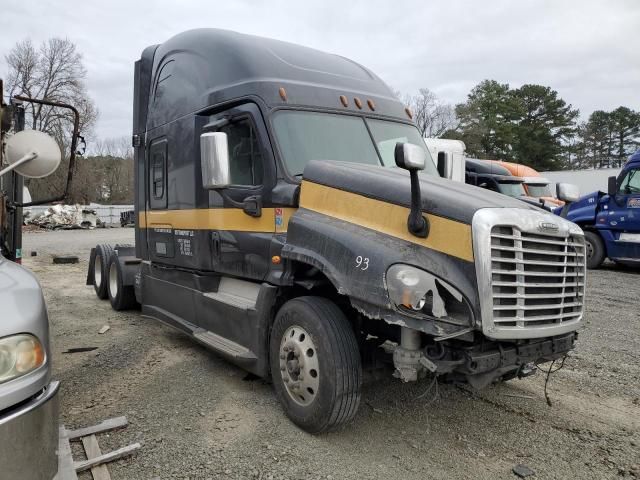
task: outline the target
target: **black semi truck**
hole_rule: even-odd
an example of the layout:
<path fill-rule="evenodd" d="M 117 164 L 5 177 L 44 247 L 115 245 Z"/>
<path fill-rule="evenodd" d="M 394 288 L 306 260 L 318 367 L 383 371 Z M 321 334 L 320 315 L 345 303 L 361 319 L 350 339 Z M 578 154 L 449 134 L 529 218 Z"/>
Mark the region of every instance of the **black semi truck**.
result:
<path fill-rule="evenodd" d="M 363 373 L 386 363 L 401 381 L 416 381 L 428 375 L 477 387 L 531 373 L 533 364 L 565 356 L 574 346 L 583 317 L 585 275 L 583 231 L 574 224 L 517 200 L 441 178 L 412 119 L 412 114 L 374 73 L 349 59 L 283 42 L 210 28 L 181 33 L 162 44 L 146 48 L 135 65 L 133 131 L 135 154 L 135 245 L 97 245 L 92 252 L 87 282 L 117 310 L 140 307 L 144 315 L 171 325 L 256 375 L 271 378 L 277 395 L 290 419 L 308 432 L 320 432 L 350 420 L 358 409 Z"/>

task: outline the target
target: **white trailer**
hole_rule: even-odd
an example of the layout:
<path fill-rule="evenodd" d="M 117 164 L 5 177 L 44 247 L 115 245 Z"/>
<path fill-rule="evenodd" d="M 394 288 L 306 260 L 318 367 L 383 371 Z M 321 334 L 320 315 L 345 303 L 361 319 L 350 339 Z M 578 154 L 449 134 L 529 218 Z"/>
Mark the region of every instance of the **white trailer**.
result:
<path fill-rule="evenodd" d="M 542 176 L 547 178 L 551 183 L 551 189 L 555 192 L 555 184 L 560 183 L 570 183 L 576 185 L 579 189 L 581 195 L 588 194 L 597 191 L 607 191 L 607 182 L 609 176 L 618 176 L 621 170 L 620 168 L 604 168 L 606 169 L 582 170 L 568 170 L 541 172 Z"/>

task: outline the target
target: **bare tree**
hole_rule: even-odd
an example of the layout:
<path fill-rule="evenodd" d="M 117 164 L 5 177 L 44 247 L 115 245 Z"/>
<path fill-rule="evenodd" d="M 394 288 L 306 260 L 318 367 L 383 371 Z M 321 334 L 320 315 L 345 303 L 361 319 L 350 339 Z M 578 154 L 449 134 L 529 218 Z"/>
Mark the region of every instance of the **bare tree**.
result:
<path fill-rule="evenodd" d="M 94 103 L 88 95 L 85 84 L 87 73 L 82 61 L 82 56 L 78 51 L 76 45 L 68 39 L 51 38 L 36 48 L 29 39 L 17 43 L 5 57 L 9 68 L 7 76 L 8 93 L 12 96 L 20 95 L 74 105 L 80 111 L 80 129 L 86 135 L 90 133 L 95 123 L 98 113 Z M 65 109 L 33 104 L 26 104 L 26 127 L 48 133 L 56 139 L 67 159 L 69 151 L 73 119 L 71 112 Z M 45 179 L 29 181 L 29 187 L 35 199 L 60 193 L 67 171 L 66 160 L 53 175 Z"/>
<path fill-rule="evenodd" d="M 104 157 L 114 157 L 126 159 L 133 159 L 133 149 L 130 138 L 126 136 L 112 138 L 99 139 L 91 146 L 90 151 L 92 155 Z"/>
<path fill-rule="evenodd" d="M 133 181 L 134 166 L 133 161 L 133 149 L 127 136 L 112 138 L 100 139 L 90 145 L 89 151 L 90 153 L 85 162 L 89 167 L 87 174 L 89 178 L 87 182 L 87 194 L 92 201 L 103 203 L 132 203 L 134 190 Z"/>
<path fill-rule="evenodd" d="M 451 105 L 444 103 L 438 99 L 436 95 L 427 88 L 421 88 L 416 95 L 404 95 L 404 103 L 410 108 L 413 113 L 413 118 L 424 137 L 438 137 L 448 130 L 455 128 L 456 124 L 456 118 L 454 109 Z"/>

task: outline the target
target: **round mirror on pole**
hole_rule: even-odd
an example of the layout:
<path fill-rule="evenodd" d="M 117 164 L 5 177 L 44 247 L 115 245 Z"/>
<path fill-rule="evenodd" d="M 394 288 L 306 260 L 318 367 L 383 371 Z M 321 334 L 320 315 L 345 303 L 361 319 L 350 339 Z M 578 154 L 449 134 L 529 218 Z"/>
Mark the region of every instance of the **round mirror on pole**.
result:
<path fill-rule="evenodd" d="M 8 138 L 6 144 L 6 159 L 10 166 L 0 172 L 1 174 L 11 170 L 14 170 L 21 175 L 28 178 L 42 178 L 51 174 L 57 169 L 61 162 L 61 151 L 56 141 L 50 136 L 42 132 L 33 130 L 24 130 Z"/>

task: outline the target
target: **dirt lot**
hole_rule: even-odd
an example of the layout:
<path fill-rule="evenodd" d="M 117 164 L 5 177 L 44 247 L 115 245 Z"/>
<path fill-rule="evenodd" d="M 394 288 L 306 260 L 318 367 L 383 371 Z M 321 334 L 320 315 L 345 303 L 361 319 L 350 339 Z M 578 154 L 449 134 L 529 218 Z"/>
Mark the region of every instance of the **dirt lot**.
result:
<path fill-rule="evenodd" d="M 420 399 L 428 384 L 404 385 L 391 378 L 364 389 L 363 403 L 354 422 L 340 431 L 314 437 L 301 431 L 286 419 L 268 383 L 249 379 L 244 372 L 176 332 L 136 313 L 114 313 L 107 302 L 96 299 L 92 288 L 84 285 L 89 248 L 97 243 L 133 243 L 132 229 L 105 230 L 24 234 L 24 264 L 38 274 L 45 291 L 52 328 L 55 377 L 62 381 L 62 421 L 69 427 L 86 426 L 114 416 L 126 415 L 131 423 L 127 429 L 100 438 L 103 450 L 138 441 L 144 445 L 135 457 L 110 464 L 113 479 L 191 478 L 330 479 L 350 478 L 451 479 L 512 479 L 512 466 L 523 463 L 535 471 L 538 479 L 569 478 L 575 479 L 640 478 L 640 273 L 610 268 L 589 273 L 586 323 L 576 351 L 550 380 L 549 391 L 553 406 L 546 405 L 543 392 L 543 374 L 476 392 L 453 386 L 439 386 L 439 399 L 431 403 L 432 391 Z M 81 253 L 80 265 L 52 265 L 50 253 Z M 63 354 L 69 347 L 99 347 L 89 353 Z M 102 325 L 111 325 L 107 334 L 97 334 Z M 39 253 L 35 258 L 28 255 L 33 249 Z"/>

